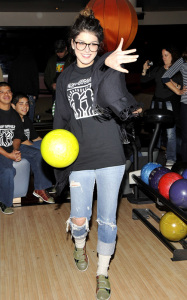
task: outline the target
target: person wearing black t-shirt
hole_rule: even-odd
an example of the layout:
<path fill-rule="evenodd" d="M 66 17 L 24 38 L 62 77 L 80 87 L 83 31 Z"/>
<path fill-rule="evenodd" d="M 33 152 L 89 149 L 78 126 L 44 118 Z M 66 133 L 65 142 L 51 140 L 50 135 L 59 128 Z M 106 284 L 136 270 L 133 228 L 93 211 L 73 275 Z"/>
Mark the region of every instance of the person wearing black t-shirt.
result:
<path fill-rule="evenodd" d="M 97 250 L 99 259 L 97 273 L 97 299 L 110 299 L 110 285 L 108 275 L 108 268 L 111 256 L 115 250 L 117 229 L 116 220 L 116 213 L 119 189 L 125 168 L 125 157 L 121 138 L 125 136 L 124 130 L 121 131 L 118 123 L 141 112 L 136 101 L 128 92 L 126 88 L 124 72 L 128 72 L 120 66 L 126 62 L 136 61 L 137 56 L 126 56 L 134 50 L 122 51 L 123 39 L 117 50 L 110 54 L 97 58 L 97 53 L 103 39 L 103 29 L 91 10 L 84 10 L 78 17 L 72 27 L 70 35 L 71 47 L 77 60 L 63 71 L 57 80 L 56 101 L 54 120 L 54 129 L 65 129 L 71 131 L 79 141 L 79 154 L 75 162 L 67 168 L 55 170 L 58 192 L 62 190 L 66 183 L 65 179 L 69 177 L 71 200 L 71 213 L 66 225 L 70 225 L 71 233 L 75 241 L 74 259 L 78 270 L 85 271 L 88 266 L 88 258 L 86 252 L 86 237 L 89 230 L 89 223 L 92 213 L 92 200 L 95 181 L 97 185 L 97 207 L 98 239 Z"/>
<path fill-rule="evenodd" d="M 168 70 L 178 57 L 175 48 L 170 46 L 162 48 L 162 66 L 157 66 L 152 69 L 150 65 L 148 60 L 144 63 L 141 78 L 141 83 L 147 83 L 145 82 L 155 81 L 155 90 L 151 105 L 151 109 L 166 109 L 173 111 L 175 118 L 175 124 L 170 128 L 166 128 L 167 136 L 166 156 L 167 162 L 166 160 L 166 165 L 173 165 L 176 161 L 176 122 L 178 122 L 179 117 L 180 99 L 177 95 L 166 86 L 164 84 L 161 79 L 164 73 Z M 182 83 L 182 77 L 179 73 L 172 78 L 175 83 L 181 87 Z M 158 145 L 160 148 L 160 139 Z"/>
<path fill-rule="evenodd" d="M 4 82 L 0 82 L 0 179 L 0 207 L 3 213 L 7 214 L 11 214 L 14 212 L 11 206 L 12 206 L 14 189 L 14 178 L 16 171 L 13 166 L 13 161 L 19 162 L 21 159 L 21 153 L 19 149 L 21 142 L 24 138 L 23 128 L 19 116 L 11 107 L 12 94 L 10 86 Z"/>
<path fill-rule="evenodd" d="M 181 148 L 181 153 L 182 159 L 185 163 L 187 160 L 187 110 L 187 46 L 181 57 L 166 71 L 162 77 L 162 82 L 177 95 L 181 97 L 180 101 L 181 105 L 180 110 L 180 117 L 181 137 L 182 141 Z M 179 72 L 180 72 L 182 76 L 183 84 L 183 89 L 180 88 L 182 87 L 178 84 L 173 82 L 172 77 Z"/>
<path fill-rule="evenodd" d="M 34 128 L 33 124 L 27 115 L 29 108 L 29 100 L 27 96 L 22 94 L 18 94 L 13 98 L 12 103 L 12 107 L 14 108 L 21 118 L 24 130 L 24 141 L 21 142 L 20 149 L 22 154 L 27 155 L 26 159 L 31 163 L 31 168 L 34 174 L 34 185 L 35 189 L 33 193 L 36 197 L 41 198 L 48 203 L 54 203 L 54 198 L 49 195 L 48 192 L 54 193 L 56 191 L 52 187 L 52 182 L 50 176 L 49 178 L 51 172 L 51 168 L 46 164 L 41 155 L 40 149 L 42 138 L 38 136 L 38 135 Z"/>
<path fill-rule="evenodd" d="M 28 116 L 27 115 L 27 114 L 29 110 L 29 100 L 27 96 L 23 94 L 18 94 L 13 98 L 12 103 L 12 107 L 16 110 L 20 117 L 21 118 L 24 129 L 24 133 L 25 137 L 26 140 L 22 142 L 22 144 L 29 145 L 31 145 L 36 148 L 40 149 L 40 147 L 42 139 L 38 134 L 35 129 L 32 122 Z"/>
<path fill-rule="evenodd" d="M 57 79 L 63 70 L 72 62 L 73 58 L 72 56 L 68 54 L 66 43 L 64 40 L 57 40 L 54 46 L 55 50 L 55 54 L 50 57 L 47 63 L 44 73 L 44 81 L 48 89 L 52 94 L 52 100 L 54 104 L 55 99 L 56 89 L 56 85 Z M 50 109 L 46 112 L 52 112 L 52 109 Z"/>
<path fill-rule="evenodd" d="M 56 81 L 58 77 L 63 70 L 64 66 L 67 56 L 67 47 L 65 41 L 61 40 L 59 40 L 55 42 L 55 54 L 51 56 L 47 63 L 44 74 L 44 80 L 47 87 L 53 94 L 56 89 Z"/>

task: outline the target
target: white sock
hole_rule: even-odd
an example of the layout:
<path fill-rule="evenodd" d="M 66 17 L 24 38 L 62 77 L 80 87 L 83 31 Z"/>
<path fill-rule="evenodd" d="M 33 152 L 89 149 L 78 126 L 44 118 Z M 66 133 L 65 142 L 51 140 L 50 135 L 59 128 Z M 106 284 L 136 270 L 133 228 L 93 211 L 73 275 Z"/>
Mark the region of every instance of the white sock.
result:
<path fill-rule="evenodd" d="M 106 256 L 99 254 L 98 266 L 97 271 L 97 276 L 101 275 L 108 276 L 108 272 L 109 264 L 111 256 Z"/>
<path fill-rule="evenodd" d="M 86 239 L 86 237 L 82 239 L 76 239 L 75 237 L 75 244 L 76 248 L 84 248 Z"/>

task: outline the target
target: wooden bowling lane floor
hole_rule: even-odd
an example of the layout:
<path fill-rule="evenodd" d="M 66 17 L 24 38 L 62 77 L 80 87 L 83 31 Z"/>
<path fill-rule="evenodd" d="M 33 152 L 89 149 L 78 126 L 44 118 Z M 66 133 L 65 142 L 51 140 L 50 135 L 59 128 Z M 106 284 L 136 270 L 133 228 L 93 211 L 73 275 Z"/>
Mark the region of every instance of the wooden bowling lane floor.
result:
<path fill-rule="evenodd" d="M 70 235 L 66 235 L 66 221 L 69 217 L 70 203 L 63 203 L 60 207 L 55 204 L 51 205 L 17 207 L 14 214 L 9 216 L 0 214 L 0 299 L 5 300 L 95 300 L 95 277 L 97 265 L 97 255 L 96 251 L 97 237 L 96 208 L 97 201 L 94 201 L 92 222 L 87 245 L 87 251 L 89 258 L 89 269 L 85 272 L 79 272 L 75 266 L 72 255 L 74 248 Z M 172 253 L 143 225 L 141 221 L 132 219 L 132 208 L 149 208 L 160 216 L 164 213 L 155 208 L 155 204 L 141 205 L 130 204 L 124 197 L 120 202 L 118 213 L 118 236 L 115 256 L 110 265 L 109 273 L 112 290 L 111 300 L 173 300 L 178 299 L 187 300 L 187 261 L 171 261 Z"/>

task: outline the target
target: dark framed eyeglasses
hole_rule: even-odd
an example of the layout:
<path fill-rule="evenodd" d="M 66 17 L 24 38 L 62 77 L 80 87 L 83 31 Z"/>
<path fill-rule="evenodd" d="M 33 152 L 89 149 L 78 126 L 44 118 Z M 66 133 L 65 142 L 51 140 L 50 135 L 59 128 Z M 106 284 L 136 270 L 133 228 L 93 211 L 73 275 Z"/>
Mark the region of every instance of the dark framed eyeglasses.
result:
<path fill-rule="evenodd" d="M 97 52 L 99 47 L 99 44 L 95 43 L 90 43 L 80 42 L 76 42 L 74 39 L 75 45 L 76 43 L 76 48 L 81 51 L 83 50 L 88 46 L 90 51 L 93 52 Z"/>

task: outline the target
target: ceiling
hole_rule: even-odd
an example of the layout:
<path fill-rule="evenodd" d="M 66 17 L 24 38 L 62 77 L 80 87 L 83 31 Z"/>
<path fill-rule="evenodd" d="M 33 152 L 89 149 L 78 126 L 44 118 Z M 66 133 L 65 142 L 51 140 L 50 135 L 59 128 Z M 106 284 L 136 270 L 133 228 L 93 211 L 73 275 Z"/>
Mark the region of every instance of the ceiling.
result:
<path fill-rule="evenodd" d="M 52 12 L 56 11 L 69 12 L 77 12 L 84 8 L 89 1 L 87 0 L 0 0 L 0 11 L 3 12 Z"/>
<path fill-rule="evenodd" d="M 182 11 L 187 10 L 187 1 L 185 0 L 141 0 L 143 1 L 138 1 L 136 2 L 141 2 L 144 9 L 144 11 Z"/>
<path fill-rule="evenodd" d="M 0 0 L 0 12 L 52 12 L 56 11 L 69 12 L 77 12 L 84 8 L 89 1 L 90 0 Z M 143 11 L 180 11 L 187 10 L 187 0 L 137 0 L 137 6 L 143 8 Z M 111 0 L 104 0 L 109 1 Z"/>

